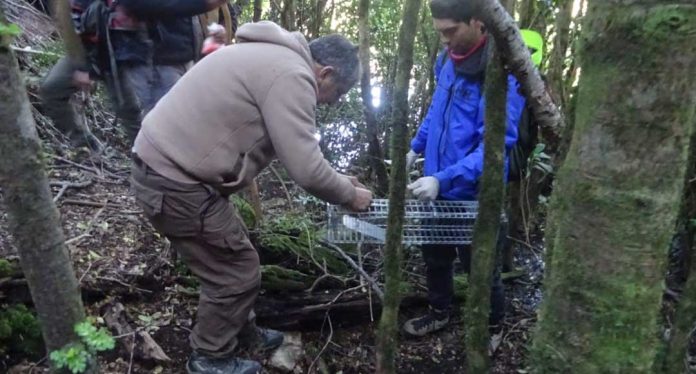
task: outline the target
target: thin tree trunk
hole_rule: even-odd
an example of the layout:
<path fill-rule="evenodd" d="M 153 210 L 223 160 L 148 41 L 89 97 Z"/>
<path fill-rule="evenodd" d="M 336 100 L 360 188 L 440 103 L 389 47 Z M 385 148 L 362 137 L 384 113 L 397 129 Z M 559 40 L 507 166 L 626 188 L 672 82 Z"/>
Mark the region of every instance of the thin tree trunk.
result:
<path fill-rule="evenodd" d="M 467 360 L 470 373 L 484 373 L 489 371 L 490 359 L 488 354 L 489 340 L 488 324 L 490 311 L 490 298 L 492 278 L 496 260 L 496 245 L 504 194 L 503 176 L 506 121 L 507 83 L 507 74 L 504 70 L 500 55 L 495 51 L 487 67 L 484 92 L 486 101 L 485 119 L 486 129 L 484 137 L 484 165 L 479 187 L 479 209 L 472 240 L 472 264 L 469 279 L 469 293 L 466 299 L 466 321 L 467 325 L 466 338 Z"/>
<path fill-rule="evenodd" d="M 556 16 L 555 25 L 556 36 L 554 42 L 554 46 L 549 60 L 548 71 L 548 84 L 551 88 L 553 99 L 556 104 L 565 109 L 565 104 L 567 101 L 567 91 L 564 84 L 564 75 L 566 56 L 570 40 L 570 25 L 572 18 L 572 14 L 573 0 L 564 0 L 561 4 L 558 12 Z"/>
<path fill-rule="evenodd" d="M 376 114 L 372 103 L 370 59 L 369 14 L 370 4 L 370 0 L 360 0 L 358 7 L 358 17 L 360 58 L 362 71 L 361 82 L 361 93 L 363 104 L 363 110 L 366 122 L 368 142 L 368 158 L 370 167 L 375 175 L 377 184 L 376 194 L 379 196 L 385 196 L 388 190 L 388 175 L 386 167 L 384 163 L 384 157 L 381 144 L 379 138 L 379 124 L 377 123 Z"/>
<path fill-rule="evenodd" d="M 696 121 L 692 121 L 693 132 L 690 149 L 690 157 L 687 164 L 689 168 L 685 184 L 685 192 L 679 222 L 677 226 L 678 231 L 684 232 L 683 248 L 686 273 L 686 283 L 682 294 L 679 300 L 671 333 L 671 338 L 667 345 L 666 362 L 663 370 L 655 370 L 667 373 L 673 373 L 690 372 L 686 361 L 690 338 L 695 324 L 694 317 L 696 313 L 696 223 L 696 166 Z"/>
<path fill-rule="evenodd" d="M 311 38 L 316 38 L 320 36 L 322 26 L 324 19 L 323 14 L 328 0 L 316 0 L 314 12 L 312 19 L 312 24 L 310 34 Z"/>
<path fill-rule="evenodd" d="M 385 296 L 377 340 L 377 359 L 376 372 L 382 374 L 396 373 L 396 354 L 398 334 L 398 314 L 400 298 L 403 223 L 404 219 L 404 202 L 406 191 L 407 174 L 405 164 L 405 158 L 408 148 L 408 133 L 407 126 L 409 115 L 408 94 L 411 70 L 413 65 L 414 41 L 418 23 L 418 16 L 421 5 L 421 0 L 405 0 L 401 26 L 399 31 L 397 69 L 394 93 L 394 109 L 391 123 L 393 130 L 391 147 L 393 159 L 389 195 L 390 200 L 384 256 L 385 280 Z"/>
<path fill-rule="evenodd" d="M 261 18 L 262 14 L 262 0 L 254 0 L 253 3 L 253 19 L 252 17 L 253 22 L 259 22 Z"/>
<path fill-rule="evenodd" d="M 582 71 L 573 141 L 566 160 L 558 173 L 553 216 L 556 220 L 553 253 L 544 301 L 530 359 L 536 372 L 574 372 L 583 373 L 606 372 L 650 372 L 658 345 L 657 324 L 661 301 L 667 249 L 674 229 L 684 184 L 690 140 L 696 118 L 696 76 L 692 68 L 696 62 L 696 28 L 696 6 L 673 1 L 592 0 L 583 29 Z"/>
<path fill-rule="evenodd" d="M 47 350 L 51 352 L 78 340 L 73 327 L 86 318 L 75 276 L 65 243 L 58 211 L 53 202 L 47 176 L 44 169 L 44 157 L 36 130 L 23 80 L 20 73 L 16 58 L 9 47 L 9 39 L 0 37 L 0 120 L 0 184 L 9 219 L 9 226 L 19 253 L 20 262 L 36 308 Z M 0 8 L 0 24 L 7 23 Z"/>
<path fill-rule="evenodd" d="M 296 11 L 295 0 L 283 0 L 283 7 L 281 13 L 282 27 L 287 30 L 292 31 L 296 30 L 296 20 L 295 15 Z"/>

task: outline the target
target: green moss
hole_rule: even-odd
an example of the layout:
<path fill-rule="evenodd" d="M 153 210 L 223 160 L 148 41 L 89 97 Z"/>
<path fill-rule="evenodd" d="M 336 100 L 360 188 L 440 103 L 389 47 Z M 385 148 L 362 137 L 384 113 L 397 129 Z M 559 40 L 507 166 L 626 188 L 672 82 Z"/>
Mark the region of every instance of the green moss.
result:
<path fill-rule="evenodd" d="M 12 305 L 3 308 L 0 312 L 0 353 L 9 354 L 25 355 L 34 358 L 38 357 L 42 354 L 43 344 L 40 326 L 34 313 L 29 310 L 25 305 Z"/>
<path fill-rule="evenodd" d="M 244 223 L 248 228 L 252 228 L 256 227 L 257 222 L 257 218 L 253 208 L 250 203 L 240 196 L 236 194 L 232 194 L 230 197 L 230 200 L 236 208 Z"/>
<path fill-rule="evenodd" d="M 311 219 L 305 216 L 290 214 L 276 217 L 265 221 L 260 229 L 258 242 L 264 250 L 275 257 L 298 257 L 315 268 L 319 266 L 324 267 L 332 274 L 344 274 L 349 270 L 343 259 L 332 251 L 320 246 L 317 242 L 320 234 Z"/>
<path fill-rule="evenodd" d="M 14 273 L 15 269 L 13 265 L 8 261 L 4 259 L 0 259 L 0 278 L 8 277 L 10 276 Z"/>
<path fill-rule="evenodd" d="M 270 291 L 300 291 L 309 288 L 312 284 L 312 277 L 309 276 L 299 271 L 294 270 L 275 265 L 261 265 L 262 279 L 262 283 L 261 287 L 265 290 Z"/>

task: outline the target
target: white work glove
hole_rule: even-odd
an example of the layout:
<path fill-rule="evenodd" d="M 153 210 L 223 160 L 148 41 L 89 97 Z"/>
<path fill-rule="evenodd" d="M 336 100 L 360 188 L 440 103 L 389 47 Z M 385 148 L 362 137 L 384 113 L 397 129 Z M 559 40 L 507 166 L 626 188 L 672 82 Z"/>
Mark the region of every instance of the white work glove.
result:
<path fill-rule="evenodd" d="M 408 171 L 412 169 L 417 159 L 418 155 L 419 154 L 415 153 L 412 149 L 407 153 L 406 158 L 406 170 Z"/>
<path fill-rule="evenodd" d="M 430 177 L 422 177 L 407 186 L 409 190 L 418 200 L 425 201 L 432 201 L 436 199 L 439 193 L 439 182 L 437 178 L 428 176 Z"/>

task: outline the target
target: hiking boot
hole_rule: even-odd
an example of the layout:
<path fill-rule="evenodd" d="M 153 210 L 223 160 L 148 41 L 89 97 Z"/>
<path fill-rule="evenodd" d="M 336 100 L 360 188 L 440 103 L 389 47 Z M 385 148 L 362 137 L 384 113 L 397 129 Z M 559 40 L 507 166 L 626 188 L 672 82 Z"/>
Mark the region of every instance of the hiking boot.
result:
<path fill-rule="evenodd" d="M 404 324 L 403 328 L 406 333 L 412 336 L 420 337 L 439 330 L 446 326 L 449 321 L 449 314 L 445 311 L 439 311 L 431 308 L 426 315 L 409 320 Z"/>
<path fill-rule="evenodd" d="M 186 365 L 187 373 L 192 374 L 256 374 L 261 372 L 261 366 L 258 362 L 250 360 L 245 360 L 233 357 L 225 358 L 214 358 L 205 356 L 195 352 L 193 352 Z"/>
<path fill-rule="evenodd" d="M 282 332 L 271 329 L 256 327 L 254 333 L 248 334 L 240 335 L 240 344 L 245 348 L 262 351 L 269 351 L 277 348 L 284 342 L 284 336 Z"/>

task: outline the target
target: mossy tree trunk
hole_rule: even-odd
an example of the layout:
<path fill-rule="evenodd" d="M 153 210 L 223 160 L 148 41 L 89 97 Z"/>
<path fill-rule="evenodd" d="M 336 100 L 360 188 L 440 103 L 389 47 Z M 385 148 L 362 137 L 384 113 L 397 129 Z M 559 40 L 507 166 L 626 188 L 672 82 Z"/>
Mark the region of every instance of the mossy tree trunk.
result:
<path fill-rule="evenodd" d="M 466 338 L 467 360 L 470 373 L 485 373 L 489 371 L 490 361 L 488 354 L 489 336 L 488 327 L 492 278 L 496 260 L 496 245 L 504 194 L 503 176 L 505 148 L 507 85 L 507 77 L 499 54 L 495 51 L 487 67 L 484 92 L 486 101 L 484 148 L 484 165 L 479 187 L 479 212 L 474 228 L 472 244 L 472 263 L 469 282 L 469 294 L 466 300 Z"/>
<path fill-rule="evenodd" d="M 668 247 L 679 210 L 687 161 L 689 140 L 694 127 L 696 104 L 696 48 L 696 6 L 674 1 L 591 0 L 585 22 L 581 58 L 582 74 L 579 89 L 573 140 L 567 157 L 557 176 L 553 216 L 555 220 L 554 248 L 546 284 L 545 297 L 530 359 L 534 370 L 542 373 L 561 372 L 595 373 L 602 372 L 649 372 L 658 346 L 657 326 Z"/>
<path fill-rule="evenodd" d="M 383 196 L 387 194 L 389 181 L 387 170 L 384 161 L 384 156 L 379 136 L 379 126 L 374 108 L 372 104 L 372 93 L 370 61 L 370 33 L 369 20 L 370 0 L 359 0 L 358 9 L 359 44 L 361 72 L 361 95 L 363 103 L 363 110 L 366 124 L 368 141 L 368 162 L 371 170 L 375 178 L 377 187 L 375 193 L 379 196 Z"/>
<path fill-rule="evenodd" d="M 46 348 L 49 352 L 79 340 L 73 330 L 75 324 L 84 320 L 85 316 L 78 285 L 64 240 L 59 214 L 53 202 L 41 150 L 41 143 L 37 134 L 24 82 L 21 76 L 15 55 L 11 51 L 8 38 L 0 35 L 0 112 L 0 183 L 6 210 L 9 218 L 9 224 L 20 259 L 20 263 L 31 293 L 41 325 Z M 0 25 L 7 23 L 0 8 Z"/>
<path fill-rule="evenodd" d="M 690 338 L 695 324 L 696 308 L 696 121 L 692 121 L 693 131 L 688 165 L 689 169 L 687 173 L 684 198 L 677 229 L 684 236 L 682 241 L 684 256 L 684 267 L 686 271 L 686 282 L 682 296 L 679 300 L 671 334 L 671 339 L 667 345 L 666 361 L 662 373 L 680 373 L 689 371 L 686 361 Z"/>
<path fill-rule="evenodd" d="M 398 311 L 401 298 L 400 291 L 401 279 L 402 243 L 404 212 L 404 202 L 406 191 L 407 174 L 405 162 L 405 157 L 408 150 L 408 115 L 409 111 L 408 94 L 410 79 L 410 74 L 413 64 L 414 43 L 416 30 L 418 25 L 418 16 L 421 5 L 421 0 L 406 0 L 404 4 L 402 22 L 399 30 L 397 68 L 395 83 L 392 122 L 391 153 L 393 161 L 390 177 L 389 204 L 386 238 L 384 253 L 385 283 L 385 295 L 377 340 L 377 358 L 376 373 L 396 373 L 396 356 L 398 332 Z"/>

